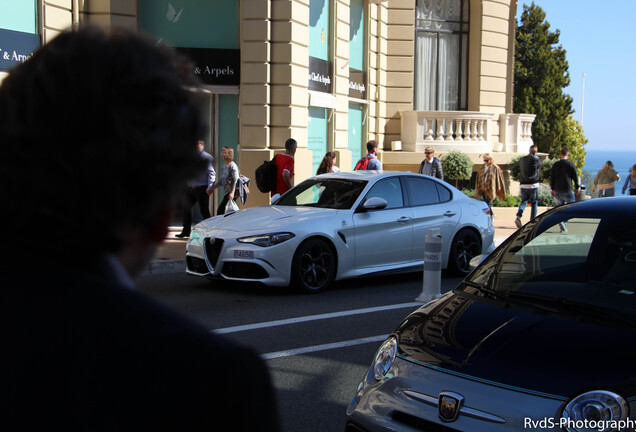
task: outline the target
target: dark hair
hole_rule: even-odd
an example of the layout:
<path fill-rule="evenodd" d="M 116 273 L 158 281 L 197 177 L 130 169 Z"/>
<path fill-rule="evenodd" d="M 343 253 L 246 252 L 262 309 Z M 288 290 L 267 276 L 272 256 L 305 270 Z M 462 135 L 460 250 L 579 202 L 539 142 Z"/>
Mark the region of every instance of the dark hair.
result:
<path fill-rule="evenodd" d="M 30 236 L 36 226 L 39 236 L 27 245 L 29 249 L 37 248 L 41 260 L 60 258 L 88 259 L 103 252 L 116 253 L 122 246 L 118 233 L 123 227 L 139 227 L 156 221 L 158 213 L 175 205 L 185 181 L 202 168 L 196 149 L 197 140 L 205 131 L 200 115 L 185 87 L 197 83 L 181 75 L 185 65 L 173 51 L 139 35 L 125 30 L 102 30 L 86 27 L 76 31 L 65 31 L 42 47 L 27 61 L 11 71 L 0 87 L 0 199 L 4 207 L 0 217 L 1 225 L 12 228 L 7 240 L 11 248 L 23 244 L 25 235 Z"/>
<path fill-rule="evenodd" d="M 335 162 L 336 156 L 337 155 L 333 152 L 327 152 L 324 157 L 320 164 L 318 169 L 317 170 L 316 175 L 327 173 L 331 172 L 331 170 Z"/>
<path fill-rule="evenodd" d="M 291 138 L 290 138 L 286 140 L 285 145 L 285 149 L 288 150 L 292 148 L 297 146 L 297 142 L 295 139 Z"/>
<path fill-rule="evenodd" d="M 379 146 L 375 140 L 372 140 L 367 143 L 367 151 L 370 152 L 375 148 Z"/>
<path fill-rule="evenodd" d="M 567 156 L 570 152 L 568 148 L 567 147 L 563 147 L 561 150 L 560 154 L 563 156 Z"/>

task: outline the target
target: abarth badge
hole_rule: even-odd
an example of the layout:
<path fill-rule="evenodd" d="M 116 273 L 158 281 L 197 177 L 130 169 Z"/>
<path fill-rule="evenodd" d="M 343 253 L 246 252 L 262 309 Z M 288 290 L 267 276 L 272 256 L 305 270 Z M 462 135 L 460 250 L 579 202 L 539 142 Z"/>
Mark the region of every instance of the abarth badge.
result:
<path fill-rule="evenodd" d="M 463 396 L 456 393 L 450 392 L 443 392 L 439 394 L 439 401 L 438 406 L 440 419 L 446 422 L 451 422 L 455 421 L 458 417 L 464 400 Z"/>

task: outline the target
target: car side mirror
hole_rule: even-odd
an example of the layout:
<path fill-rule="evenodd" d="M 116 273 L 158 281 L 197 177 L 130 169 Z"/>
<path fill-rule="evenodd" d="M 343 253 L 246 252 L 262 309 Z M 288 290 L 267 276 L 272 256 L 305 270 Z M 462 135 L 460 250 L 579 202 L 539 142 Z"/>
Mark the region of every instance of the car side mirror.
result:
<path fill-rule="evenodd" d="M 388 203 L 387 201 L 382 198 L 377 197 L 373 197 L 368 199 L 363 203 L 361 207 L 363 211 L 377 210 L 381 210 L 387 207 Z"/>

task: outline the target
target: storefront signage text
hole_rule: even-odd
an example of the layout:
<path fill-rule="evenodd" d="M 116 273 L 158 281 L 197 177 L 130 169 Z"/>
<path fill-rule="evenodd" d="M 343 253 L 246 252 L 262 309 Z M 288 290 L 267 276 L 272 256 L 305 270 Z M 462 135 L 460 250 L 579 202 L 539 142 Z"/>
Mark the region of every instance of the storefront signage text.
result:
<path fill-rule="evenodd" d="M 187 56 L 192 62 L 192 68 L 191 73 L 197 77 L 203 84 L 212 85 L 240 85 L 240 50 L 230 49 L 196 48 L 176 48 L 179 52 Z"/>
<path fill-rule="evenodd" d="M 331 62 L 330 62 L 309 56 L 309 74 L 308 89 L 316 91 L 331 93 L 332 87 Z"/>
<path fill-rule="evenodd" d="M 366 85 L 366 73 L 362 71 L 355 69 L 349 68 L 349 91 L 348 96 L 354 98 L 366 100 L 367 96 Z"/>
<path fill-rule="evenodd" d="M 40 45 L 40 36 L 36 34 L 25 33 L 3 29 L 0 29 L 0 69 L 5 71 L 25 61 L 30 58 Z"/>

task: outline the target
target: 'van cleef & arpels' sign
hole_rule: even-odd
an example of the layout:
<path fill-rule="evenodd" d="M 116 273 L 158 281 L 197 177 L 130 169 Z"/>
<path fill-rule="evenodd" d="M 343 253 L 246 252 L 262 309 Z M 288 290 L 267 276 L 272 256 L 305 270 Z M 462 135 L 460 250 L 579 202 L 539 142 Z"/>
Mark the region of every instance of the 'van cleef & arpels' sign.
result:
<path fill-rule="evenodd" d="M 366 81 L 366 73 L 362 71 L 355 69 L 349 68 L 349 88 L 348 97 L 366 100 L 367 96 Z"/>
<path fill-rule="evenodd" d="M 0 69 L 5 71 L 17 65 L 22 63 L 32 56 L 34 52 L 41 46 L 40 35 L 3 29 L 0 29 Z"/>
<path fill-rule="evenodd" d="M 332 85 L 331 62 L 309 56 L 309 74 L 308 89 L 316 91 L 331 93 Z"/>
<path fill-rule="evenodd" d="M 193 63 L 191 73 L 197 77 L 203 84 L 212 85 L 240 85 L 240 50 L 236 49 L 193 48 L 177 47 L 177 51 L 187 56 Z"/>

